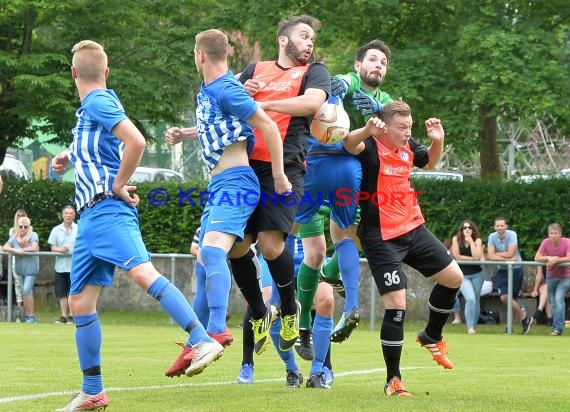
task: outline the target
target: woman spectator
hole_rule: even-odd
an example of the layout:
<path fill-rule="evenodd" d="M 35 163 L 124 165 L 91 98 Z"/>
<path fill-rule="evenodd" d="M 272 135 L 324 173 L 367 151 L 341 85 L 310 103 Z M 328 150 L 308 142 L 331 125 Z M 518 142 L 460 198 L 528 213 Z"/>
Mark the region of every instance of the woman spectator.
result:
<path fill-rule="evenodd" d="M 26 252 L 37 252 L 39 249 L 39 239 L 37 233 L 32 230 L 29 217 L 19 217 L 17 223 L 17 229 L 15 232 L 3 246 L 3 250 L 16 255 L 15 268 L 20 279 L 25 313 L 25 323 L 38 323 L 34 314 L 34 309 L 33 287 L 39 271 L 39 256 L 25 256 Z"/>
<path fill-rule="evenodd" d="M 21 318 L 23 306 L 23 300 L 20 279 L 16 270 L 16 266 L 15 264 L 16 260 L 16 256 L 10 256 L 8 260 L 12 268 L 12 278 L 13 278 L 15 294 L 17 306 L 16 313 L 16 322 L 19 323 L 21 322 Z M 18 223 L 18 219 L 21 217 L 28 217 L 27 212 L 23 209 L 18 209 L 14 216 L 14 221 L 13 225 L 9 230 L 8 236 L 10 237 L 17 234 L 19 232 Z"/>
<path fill-rule="evenodd" d="M 469 220 L 464 220 L 459 226 L 455 236 L 452 239 L 452 245 L 451 250 L 453 257 L 457 260 L 464 275 L 464 279 L 460 288 L 460 291 L 465 300 L 465 319 L 468 334 L 476 334 L 475 327 L 479 318 L 480 306 L 479 302 L 484 278 L 483 268 L 479 265 L 472 265 L 460 264 L 461 260 L 481 260 L 483 257 L 483 246 L 479 230 L 475 223 Z"/>

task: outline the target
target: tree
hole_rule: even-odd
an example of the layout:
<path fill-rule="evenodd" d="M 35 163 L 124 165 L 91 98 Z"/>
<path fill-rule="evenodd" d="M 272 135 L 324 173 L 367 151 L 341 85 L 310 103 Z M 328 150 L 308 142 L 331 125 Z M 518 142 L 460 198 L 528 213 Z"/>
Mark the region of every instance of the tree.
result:
<path fill-rule="evenodd" d="M 394 57 L 386 85 L 411 103 L 417 121 L 435 114 L 444 119 L 449 142 L 464 150 L 473 147 L 480 149 L 481 174 L 483 178 L 500 179 L 502 175 L 497 142 L 497 119 L 501 117 L 532 123 L 551 114 L 559 120 L 558 125 L 568 132 L 568 93 L 562 92 L 569 89 L 568 62 L 568 15 L 559 15 L 565 9 L 563 1 L 522 1 L 498 2 L 490 0 L 477 2 L 443 1 L 402 2 L 397 8 L 392 1 L 378 6 L 378 14 L 382 16 L 381 10 L 395 12 L 398 17 L 379 18 L 382 34 L 393 49 Z M 371 36 L 363 33 L 359 36 L 363 44 Z"/>
<path fill-rule="evenodd" d="M 374 38 L 381 38 L 392 48 L 393 56 L 386 82 L 382 87 L 396 98 L 401 97 L 411 105 L 416 120 L 415 133 L 421 135 L 420 120 L 436 115 L 445 122 L 448 142 L 464 152 L 479 150 L 482 178 L 500 179 L 502 175 L 497 142 L 497 119 L 504 118 L 529 123 L 552 116 L 563 133 L 570 132 L 569 99 L 569 16 L 567 2 L 563 0 L 541 1 L 518 0 L 506 2 L 489 1 L 467 2 L 462 0 L 408 1 L 385 0 L 372 2 L 360 0 L 341 2 L 325 0 L 317 3 L 303 1 L 277 2 L 279 15 L 270 15 L 271 23 L 260 13 L 254 20 L 255 30 L 248 26 L 248 35 L 261 40 L 262 50 L 275 49 L 265 31 L 274 33 L 277 20 L 288 14 L 311 14 L 321 19 L 322 25 L 317 42 L 317 56 L 325 61 L 332 74 L 352 70 L 354 53 L 358 47 Z M 240 4 L 248 11 L 257 8 L 245 1 Z"/>
<path fill-rule="evenodd" d="M 74 113 L 79 102 L 69 71 L 71 56 L 70 49 L 77 41 L 88 38 L 102 43 L 108 52 L 111 71 L 107 87 L 116 89 L 130 117 L 143 129 L 141 120 L 145 119 L 154 124 L 159 121 L 180 122 L 183 115 L 194 106 L 194 90 L 199 81 L 192 57 L 193 39 L 197 31 L 214 25 L 221 5 L 210 0 L 194 1 L 189 4 L 171 0 L 154 1 L 116 0 L 63 0 L 59 2 L 18 0 L 0 2 L 0 164 L 3 159 L 7 147 L 16 146 L 21 137 L 35 137 L 37 119 L 43 120 L 43 132 L 56 134 L 60 143 L 70 143 L 70 130 L 75 122 Z"/>

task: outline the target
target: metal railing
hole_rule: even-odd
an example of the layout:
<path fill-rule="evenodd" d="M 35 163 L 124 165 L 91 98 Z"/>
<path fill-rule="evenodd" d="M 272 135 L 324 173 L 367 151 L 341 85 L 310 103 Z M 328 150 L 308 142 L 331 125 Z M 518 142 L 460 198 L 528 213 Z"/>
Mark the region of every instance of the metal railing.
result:
<path fill-rule="evenodd" d="M 13 275 L 13 266 L 10 261 L 11 257 L 22 256 L 67 256 L 71 256 L 71 254 L 65 254 L 58 252 L 26 252 L 22 255 L 5 252 L 0 247 L 0 256 L 5 255 L 8 257 L 7 284 L 7 320 L 12 321 L 12 308 L 13 304 L 12 299 Z M 166 258 L 170 259 L 170 266 L 171 270 L 170 277 L 170 281 L 175 285 L 176 279 L 176 259 L 196 259 L 193 255 L 189 254 L 159 253 L 151 253 L 152 258 Z"/>
<path fill-rule="evenodd" d="M 506 334 L 513 334 L 512 324 L 513 320 L 512 302 L 513 298 L 513 266 L 541 266 L 546 267 L 546 263 L 533 261 L 496 261 L 484 260 L 480 261 L 476 260 L 462 260 L 457 262 L 463 265 L 471 265 L 494 266 L 507 266 L 508 283 L 507 318 L 507 325 Z M 375 330 L 376 316 L 375 312 L 376 302 L 376 297 L 377 289 L 373 287 L 371 288 L 370 325 L 370 329 Z M 570 266 L 570 262 L 557 265 L 559 266 Z M 366 262 L 366 259 L 360 259 L 361 262 Z"/>
<path fill-rule="evenodd" d="M 513 266 L 541 266 L 545 267 L 547 263 L 532 261 L 490 261 L 486 260 L 480 261 L 472 261 L 462 260 L 458 263 L 465 265 L 502 266 L 507 266 L 508 282 L 507 323 L 507 334 L 512 334 L 512 330 L 513 314 L 512 310 L 513 290 Z M 165 258 L 170 259 L 170 279 L 172 283 L 176 283 L 176 259 L 195 259 L 194 255 L 188 254 L 162 253 L 152 253 L 152 258 Z M 12 266 L 9 261 L 8 267 L 7 280 L 7 318 L 10 322 L 12 318 L 12 287 L 13 283 Z M 376 326 L 376 311 L 377 289 L 373 281 L 372 287 L 370 287 L 370 330 L 374 330 Z M 71 254 L 64 254 L 57 252 L 25 252 L 25 256 L 68 256 Z M 6 252 L 0 249 L 0 255 L 15 256 L 14 254 Z M 559 264 L 559 266 L 570 266 L 570 262 Z M 367 263 L 367 259 L 361 258 L 359 263 Z"/>

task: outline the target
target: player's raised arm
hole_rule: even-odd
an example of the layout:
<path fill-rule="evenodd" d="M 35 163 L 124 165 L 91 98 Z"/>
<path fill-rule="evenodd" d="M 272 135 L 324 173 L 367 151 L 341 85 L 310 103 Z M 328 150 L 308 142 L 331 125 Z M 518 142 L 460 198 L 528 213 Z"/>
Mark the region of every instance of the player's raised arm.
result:
<path fill-rule="evenodd" d="M 354 155 L 358 155 L 363 151 L 365 147 L 363 141 L 368 137 L 379 134 L 385 128 L 385 124 L 379 117 L 373 117 L 369 119 L 364 127 L 351 131 L 343 141 L 343 145 L 346 151 Z"/>
<path fill-rule="evenodd" d="M 442 125 L 440 119 L 436 118 L 430 118 L 425 121 L 427 136 L 431 141 L 431 145 L 428 149 L 428 154 L 429 160 L 428 164 L 423 169 L 433 169 L 441 159 L 443 154 L 444 138 L 445 133 Z"/>

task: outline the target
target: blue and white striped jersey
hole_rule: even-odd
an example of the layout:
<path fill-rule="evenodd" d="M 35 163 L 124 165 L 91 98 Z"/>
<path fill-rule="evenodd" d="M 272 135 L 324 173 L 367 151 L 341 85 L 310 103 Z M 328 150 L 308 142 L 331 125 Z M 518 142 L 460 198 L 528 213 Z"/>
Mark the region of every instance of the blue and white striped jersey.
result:
<path fill-rule="evenodd" d="M 111 133 L 112 128 L 127 118 L 123 107 L 114 91 L 109 89 L 96 89 L 89 93 L 83 100 L 80 107 L 76 112 L 77 122 L 75 127 L 72 131 L 73 141 L 69 149 L 70 161 L 75 165 L 75 202 L 78 211 L 99 193 L 111 192 L 114 179 L 120 166 L 124 146 L 123 142 Z"/>
<path fill-rule="evenodd" d="M 253 147 L 255 140 L 252 127 L 246 122 L 258 109 L 257 103 L 249 96 L 241 84 L 229 70 L 226 74 L 207 85 L 203 83 L 197 97 L 197 107 L 196 111 L 198 138 L 202 149 L 202 158 L 210 171 L 216 166 L 225 148 L 236 142 L 248 140 L 248 154 Z"/>

